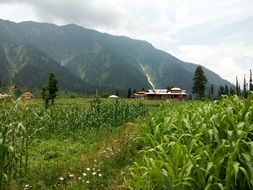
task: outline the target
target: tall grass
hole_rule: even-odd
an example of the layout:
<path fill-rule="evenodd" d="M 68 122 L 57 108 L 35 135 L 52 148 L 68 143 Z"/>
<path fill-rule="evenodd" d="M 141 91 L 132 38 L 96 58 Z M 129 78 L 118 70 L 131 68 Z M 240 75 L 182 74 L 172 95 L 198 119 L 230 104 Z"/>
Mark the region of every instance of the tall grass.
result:
<path fill-rule="evenodd" d="M 106 127 L 109 129 L 113 127 L 117 127 L 128 121 L 138 118 L 140 116 L 145 115 L 147 111 L 147 107 L 142 104 L 138 103 L 129 104 L 123 101 L 117 101 L 110 103 L 103 103 L 97 100 L 91 103 L 89 110 L 80 106 L 72 106 L 66 107 L 56 106 L 46 110 L 39 106 L 31 107 L 27 107 L 21 101 L 16 101 L 12 103 L 0 102 L 0 190 L 10 188 L 12 183 L 21 184 L 26 180 L 27 170 L 33 168 L 29 168 L 30 160 L 29 156 L 30 146 L 37 139 L 44 140 L 52 138 L 57 138 L 61 140 L 68 138 L 85 138 L 85 135 L 95 130 Z"/>
<path fill-rule="evenodd" d="M 129 189 L 227 189 L 253 189 L 253 94 L 246 100 L 240 100 L 237 96 L 229 97 L 223 97 L 222 101 L 210 102 L 197 102 L 178 104 L 173 104 L 167 107 L 163 107 L 161 112 L 150 118 L 147 124 L 142 126 L 143 130 L 138 140 L 144 145 L 144 150 L 140 152 L 140 158 L 130 169 L 130 176 L 124 185 Z"/>

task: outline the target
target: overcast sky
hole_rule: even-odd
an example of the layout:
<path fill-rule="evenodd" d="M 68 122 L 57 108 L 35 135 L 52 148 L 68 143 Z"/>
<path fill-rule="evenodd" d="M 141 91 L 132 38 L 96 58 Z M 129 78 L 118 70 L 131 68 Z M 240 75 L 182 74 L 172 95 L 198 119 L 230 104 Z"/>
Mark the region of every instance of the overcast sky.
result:
<path fill-rule="evenodd" d="M 0 18 L 17 22 L 30 20 L 44 22 L 54 23 L 58 25 L 73 23 L 89 28 L 116 35 L 125 35 L 135 39 L 147 40 L 157 48 L 163 50 L 185 61 L 200 64 L 214 71 L 224 78 L 234 83 L 236 74 L 242 83 L 244 74 L 249 78 L 249 69 L 253 69 L 253 0 L 0 0 Z"/>

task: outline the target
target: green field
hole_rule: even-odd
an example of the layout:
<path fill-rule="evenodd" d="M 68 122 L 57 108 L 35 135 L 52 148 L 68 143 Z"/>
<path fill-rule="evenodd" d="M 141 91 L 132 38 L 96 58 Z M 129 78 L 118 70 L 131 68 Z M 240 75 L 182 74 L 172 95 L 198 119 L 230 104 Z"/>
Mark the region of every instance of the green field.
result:
<path fill-rule="evenodd" d="M 237 97 L 224 97 L 221 101 L 209 102 L 200 102 L 196 101 L 184 102 L 172 102 L 137 100 L 110 100 L 81 98 L 65 99 L 57 99 L 55 106 L 44 109 L 42 100 L 0 102 L 0 190 L 7 189 L 253 189 L 253 99 L 252 95 L 246 100 L 241 100 Z"/>

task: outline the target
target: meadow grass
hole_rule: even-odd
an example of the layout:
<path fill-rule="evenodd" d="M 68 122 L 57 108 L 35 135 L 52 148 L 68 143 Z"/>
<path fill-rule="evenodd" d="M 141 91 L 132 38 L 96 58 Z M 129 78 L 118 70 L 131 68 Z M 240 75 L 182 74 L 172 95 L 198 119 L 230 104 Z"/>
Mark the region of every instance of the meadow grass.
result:
<path fill-rule="evenodd" d="M 67 185 L 71 187 L 67 181 L 71 182 L 80 167 L 79 163 L 83 163 L 82 166 L 86 165 L 83 156 L 90 152 L 103 141 L 109 138 L 114 134 L 120 134 L 123 129 L 123 124 L 143 116 L 147 114 L 147 106 L 139 102 L 128 103 L 120 100 L 113 101 L 85 100 L 84 104 L 65 103 L 64 106 L 59 103 L 49 109 L 45 110 L 39 101 L 23 102 L 19 100 L 12 102 L 2 102 L 0 105 L 1 109 L 0 114 L 0 149 L 1 153 L 0 160 L 0 189 L 14 189 L 18 188 L 33 189 L 42 189 L 61 188 Z M 95 186 L 97 182 L 90 182 L 86 184 Z M 104 179 L 101 173 L 100 179 Z M 112 176 L 111 175 L 103 175 L 104 176 Z"/>

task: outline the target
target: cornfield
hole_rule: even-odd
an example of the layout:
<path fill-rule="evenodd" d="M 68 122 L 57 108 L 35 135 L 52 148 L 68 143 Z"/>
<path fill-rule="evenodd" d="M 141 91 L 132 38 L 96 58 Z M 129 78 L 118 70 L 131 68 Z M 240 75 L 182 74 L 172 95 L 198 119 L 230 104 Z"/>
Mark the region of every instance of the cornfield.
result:
<path fill-rule="evenodd" d="M 139 152 L 139 158 L 129 170 L 129 176 L 125 182 L 125 187 L 129 189 L 219 189 L 253 189 L 253 94 L 245 100 L 240 100 L 237 96 L 229 97 L 224 96 L 222 100 L 213 102 L 203 102 L 177 103 L 161 107 L 161 111 L 149 119 L 141 128 L 142 132 L 136 141 L 143 145 L 143 150 Z"/>
<path fill-rule="evenodd" d="M 10 189 L 13 184 L 23 184 L 26 179 L 29 168 L 31 171 L 30 165 L 29 151 L 34 141 L 38 139 L 45 140 L 53 137 L 59 139 L 74 138 L 75 134 L 81 135 L 84 139 L 86 134 L 93 130 L 106 127 L 109 129 L 113 127 L 118 127 L 126 122 L 147 114 L 147 107 L 140 103 L 129 104 L 123 101 L 116 101 L 112 103 L 102 103 L 99 101 L 92 102 L 89 110 L 80 106 L 72 106 L 66 107 L 56 106 L 46 110 L 39 106 L 32 107 L 26 106 L 20 101 L 15 101 L 12 103 L 0 102 L 0 190 L 5 189 Z"/>

